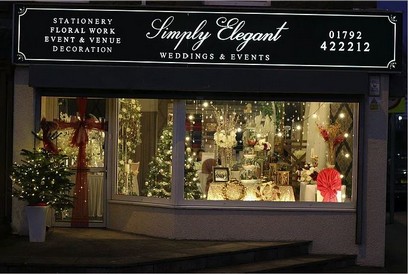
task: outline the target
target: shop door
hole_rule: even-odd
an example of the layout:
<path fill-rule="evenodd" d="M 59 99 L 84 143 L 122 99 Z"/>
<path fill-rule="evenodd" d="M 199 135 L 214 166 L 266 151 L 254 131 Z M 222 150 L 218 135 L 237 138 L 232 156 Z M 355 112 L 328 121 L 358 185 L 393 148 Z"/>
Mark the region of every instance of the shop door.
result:
<path fill-rule="evenodd" d="M 106 99 L 90 98 L 60 98 L 52 99 L 53 103 L 57 103 L 58 116 L 58 136 L 55 143 L 60 151 L 68 156 L 68 166 L 73 171 L 72 180 L 75 185 L 73 190 L 74 200 L 74 208 L 60 212 L 54 212 L 55 226 L 74 227 L 106 227 L 105 215 L 106 209 L 106 172 L 105 161 L 107 120 L 105 120 L 106 108 Z"/>

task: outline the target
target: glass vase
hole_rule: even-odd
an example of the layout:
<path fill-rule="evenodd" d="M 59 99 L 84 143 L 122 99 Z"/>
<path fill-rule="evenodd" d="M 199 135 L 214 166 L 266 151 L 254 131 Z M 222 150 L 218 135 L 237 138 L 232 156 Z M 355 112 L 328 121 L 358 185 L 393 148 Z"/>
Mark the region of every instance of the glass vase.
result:
<path fill-rule="evenodd" d="M 219 148 L 219 157 L 221 161 L 221 166 L 228 167 L 230 167 L 232 162 L 232 148 Z"/>
<path fill-rule="evenodd" d="M 328 168 L 329 167 L 334 167 L 335 165 L 335 148 L 333 144 L 329 143 L 328 144 L 328 153 L 327 164 L 326 162 Z"/>

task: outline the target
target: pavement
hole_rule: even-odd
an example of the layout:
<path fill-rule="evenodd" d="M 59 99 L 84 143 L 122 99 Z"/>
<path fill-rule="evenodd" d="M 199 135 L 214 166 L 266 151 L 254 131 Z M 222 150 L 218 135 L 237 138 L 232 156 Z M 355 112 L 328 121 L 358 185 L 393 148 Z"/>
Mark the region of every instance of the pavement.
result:
<path fill-rule="evenodd" d="M 377 267 L 355 266 L 348 267 L 340 269 L 335 272 L 340 273 L 351 273 L 355 272 L 366 273 L 408 273 L 407 270 L 407 213 L 406 211 L 394 212 L 394 222 L 390 224 L 388 220 L 386 225 L 385 254 L 385 266 L 382 268 Z"/>
<path fill-rule="evenodd" d="M 0 240 L 0 273 L 4 263 L 17 265 L 26 264 L 44 264 L 57 265 L 78 264 L 99 266 L 104 265 L 125 264 L 129 262 L 163 259 L 176 256 L 195 255 L 212 252 L 223 251 L 231 251 L 247 247 L 261 247 L 271 243 L 263 242 L 232 242 L 210 241 L 186 241 L 163 239 L 104 229 L 78 229 L 66 228 L 51 228 L 44 243 L 30 243 L 27 237 L 12 235 Z M 394 222 L 386 225 L 385 267 L 381 268 L 375 267 L 353 266 L 335 270 L 331 272 L 342 273 L 358 272 L 363 273 L 407 273 L 407 212 L 396 212 L 394 216 Z"/>
<path fill-rule="evenodd" d="M 386 225 L 386 235 L 385 266 L 388 272 L 398 272 L 407 273 L 407 212 L 405 211 L 403 212 L 396 212 L 394 218 L 394 223 Z"/>

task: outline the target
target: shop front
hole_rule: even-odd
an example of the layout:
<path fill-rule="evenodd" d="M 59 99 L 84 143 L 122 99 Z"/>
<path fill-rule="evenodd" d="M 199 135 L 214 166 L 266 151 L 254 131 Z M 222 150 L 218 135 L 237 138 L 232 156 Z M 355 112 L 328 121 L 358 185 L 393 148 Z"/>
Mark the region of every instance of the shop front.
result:
<path fill-rule="evenodd" d="M 15 72 L 14 159 L 18 160 L 19 150 L 43 145 L 41 120 L 56 124 L 57 137 L 51 140 L 61 152 L 69 157 L 67 164 L 74 172 L 75 193 L 83 192 L 73 209 L 52 214 L 51 225 L 62 226 L 104 227 L 111 229 L 173 239 L 284 241 L 311 240 L 311 253 L 357 254 L 359 264 L 377 266 L 384 265 L 387 138 L 388 75 L 400 70 L 400 57 L 397 50 L 400 40 L 400 15 L 383 13 L 277 12 L 268 10 L 200 9 L 179 10 L 172 8 L 108 9 L 85 6 L 42 6 L 16 5 L 14 52 Z M 17 233 L 24 233 L 20 201 L 13 200 L 13 227 Z M 86 143 L 83 147 L 72 145 L 80 130 Z M 77 210 L 85 212 L 78 221 Z M 28 30 L 34 25 L 37 31 L 33 33 Z"/>

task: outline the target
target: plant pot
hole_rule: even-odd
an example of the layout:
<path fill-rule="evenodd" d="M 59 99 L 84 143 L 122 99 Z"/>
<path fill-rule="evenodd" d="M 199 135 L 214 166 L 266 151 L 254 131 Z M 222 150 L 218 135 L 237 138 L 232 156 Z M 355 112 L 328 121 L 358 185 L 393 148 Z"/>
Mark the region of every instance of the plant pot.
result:
<path fill-rule="evenodd" d="M 48 209 L 48 206 L 38 205 L 30 205 L 26 206 L 26 213 L 28 222 L 29 232 L 29 238 L 30 242 L 43 242 L 45 241 L 46 233 L 46 217 Z"/>

